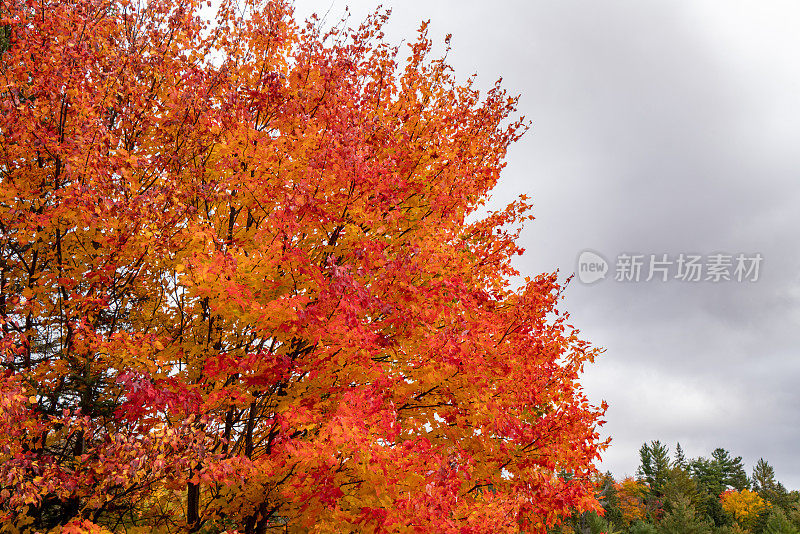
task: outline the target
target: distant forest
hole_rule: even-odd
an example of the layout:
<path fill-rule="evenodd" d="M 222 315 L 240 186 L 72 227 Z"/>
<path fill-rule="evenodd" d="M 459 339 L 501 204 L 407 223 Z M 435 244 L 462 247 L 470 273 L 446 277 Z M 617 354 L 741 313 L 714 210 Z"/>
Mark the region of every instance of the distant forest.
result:
<path fill-rule="evenodd" d="M 759 459 L 750 477 L 746 473 L 740 456 L 732 457 L 729 451 L 719 447 L 708 457 L 687 459 L 679 443 L 671 457 L 668 447 L 658 441 L 642 444 L 639 451 L 640 463 L 635 476 L 616 481 L 610 472 L 596 480 L 597 496 L 603 510 L 573 515 L 571 519 L 548 531 L 555 534 L 800 534 L 800 492 L 787 490 L 776 477 L 773 467 L 763 459 Z"/>

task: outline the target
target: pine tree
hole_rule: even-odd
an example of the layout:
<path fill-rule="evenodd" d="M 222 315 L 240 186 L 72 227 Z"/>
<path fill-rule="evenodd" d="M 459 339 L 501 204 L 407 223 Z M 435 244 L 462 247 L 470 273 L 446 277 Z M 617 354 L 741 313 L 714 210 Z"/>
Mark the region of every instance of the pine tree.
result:
<path fill-rule="evenodd" d="M 663 487 L 663 498 L 666 509 L 671 509 L 673 503 L 677 501 L 681 498 L 687 499 L 693 506 L 698 507 L 701 502 L 700 495 L 696 481 L 690 477 L 687 471 L 678 467 L 674 467 L 668 471 L 668 476 Z"/>
<path fill-rule="evenodd" d="M 586 525 L 590 534 L 615 534 L 618 532 L 615 528 L 614 524 L 606 519 L 595 514 L 589 514 L 587 518 Z"/>
<path fill-rule="evenodd" d="M 632 525 L 628 530 L 629 534 L 659 534 L 659 532 L 655 526 L 651 523 L 646 522 L 642 521 L 638 521 Z"/>
<path fill-rule="evenodd" d="M 649 485 L 652 496 L 660 498 L 663 494 L 663 485 L 667 478 L 670 465 L 668 448 L 658 440 L 654 440 L 650 444 L 644 443 L 640 449 L 640 465 L 637 472 L 637 476 Z"/>
<path fill-rule="evenodd" d="M 695 509 L 686 497 L 679 497 L 672 504 L 672 508 L 664 517 L 660 523 L 658 531 L 662 534 L 702 534 L 711 533 L 712 525 L 708 521 L 700 519 Z"/>
<path fill-rule="evenodd" d="M 750 488 L 750 482 L 744 470 L 741 455 L 731 459 L 730 452 L 722 448 L 717 448 L 712 453 L 712 461 L 716 461 L 719 466 L 722 474 L 722 483 L 739 491 Z"/>
<path fill-rule="evenodd" d="M 751 534 L 752 531 L 746 530 L 739 525 L 735 523 L 734 524 L 725 526 L 719 527 L 714 530 L 714 534 Z"/>
<path fill-rule="evenodd" d="M 688 466 L 683 450 L 679 442 L 676 445 L 675 458 L 673 462 L 673 466 L 678 467 L 685 470 Z"/>
<path fill-rule="evenodd" d="M 767 491 L 776 489 L 776 484 L 774 468 L 766 461 L 762 458 L 760 458 L 754 467 L 752 476 L 753 490 L 760 493 Z"/>
<path fill-rule="evenodd" d="M 691 460 L 689 466 L 689 470 L 699 489 L 701 506 L 699 508 L 707 515 L 713 519 L 716 526 L 721 526 L 726 523 L 727 517 L 721 506 L 719 498 L 720 494 L 726 489 L 721 465 L 716 461 L 701 457 Z"/>
<path fill-rule="evenodd" d="M 800 534 L 800 532 L 792 523 L 781 508 L 775 507 L 770 514 L 766 522 L 763 534 Z"/>
<path fill-rule="evenodd" d="M 789 493 L 783 485 L 783 484 L 776 480 L 774 469 L 768 462 L 761 458 L 757 463 L 753 470 L 752 481 L 753 479 L 753 489 L 758 492 L 761 497 L 774 505 L 782 507 L 784 510 L 788 510 L 792 504 L 792 500 Z"/>

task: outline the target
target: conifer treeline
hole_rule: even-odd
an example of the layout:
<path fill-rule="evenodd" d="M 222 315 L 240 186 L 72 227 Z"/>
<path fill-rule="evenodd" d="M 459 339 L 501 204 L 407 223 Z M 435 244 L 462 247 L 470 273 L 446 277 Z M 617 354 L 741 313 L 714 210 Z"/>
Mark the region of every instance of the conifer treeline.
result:
<path fill-rule="evenodd" d="M 707 457 L 687 459 L 679 442 L 671 456 L 667 446 L 656 440 L 642 445 L 639 451 L 640 463 L 635 476 L 617 480 L 609 473 L 596 480 L 596 491 L 604 512 L 576 514 L 568 521 L 550 530 L 551 534 L 800 534 L 800 491 L 788 491 L 776 478 L 774 468 L 765 459 L 759 459 L 749 477 L 745 470 L 740 456 L 733 457 L 727 449 L 717 448 Z"/>

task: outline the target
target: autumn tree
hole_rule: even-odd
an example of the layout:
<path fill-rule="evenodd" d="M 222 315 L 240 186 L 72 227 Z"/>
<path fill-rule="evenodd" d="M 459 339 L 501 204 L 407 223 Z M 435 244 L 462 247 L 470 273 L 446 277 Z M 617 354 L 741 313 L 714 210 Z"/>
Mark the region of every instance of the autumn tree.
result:
<path fill-rule="evenodd" d="M 604 511 L 603 517 L 611 524 L 618 528 L 622 528 L 624 523 L 620 497 L 617 484 L 614 479 L 610 471 L 600 478 L 597 485 L 597 498 Z"/>
<path fill-rule="evenodd" d="M 617 495 L 623 528 L 626 528 L 635 523 L 646 518 L 647 514 L 647 507 L 645 502 L 647 495 L 647 488 L 643 483 L 628 477 L 616 484 Z"/>
<path fill-rule="evenodd" d="M 572 511 L 597 509 L 591 482 L 602 445 L 596 432 L 604 410 L 590 405 L 580 390 L 578 375 L 598 352 L 581 339 L 557 306 L 563 290 L 554 275 L 540 275 L 512 287 L 519 226 L 530 217 L 526 198 L 490 214 L 482 208 L 501 172 L 507 148 L 526 128 L 515 114 L 516 100 L 496 85 L 481 95 L 471 80 L 458 84 L 444 59 L 432 59 L 424 25 L 406 55 L 385 42 L 380 29 L 387 15 L 378 12 L 357 28 L 295 24 L 289 1 L 223 3 L 213 21 L 205 22 L 195 1 L 12 1 L 3 3 L 0 108 L 0 352 L 0 519 L 8 529 L 95 528 L 172 532 L 184 531 L 393 532 L 540 532 Z"/>
<path fill-rule="evenodd" d="M 617 485 L 610 472 L 598 477 L 594 481 L 595 495 L 602 510 L 598 511 L 585 511 L 575 510 L 570 518 L 566 519 L 558 526 L 547 530 L 551 534 L 563 534 L 582 533 L 595 534 L 600 533 L 611 534 L 623 525 L 623 516 L 620 507 L 620 502 L 617 490 Z"/>
<path fill-rule="evenodd" d="M 753 491 L 746 489 L 740 491 L 732 489 L 723 492 L 720 498 L 723 509 L 735 519 L 738 524 L 747 529 L 752 529 L 761 514 L 765 512 L 770 508 L 770 504 L 763 499 L 759 494 Z"/>

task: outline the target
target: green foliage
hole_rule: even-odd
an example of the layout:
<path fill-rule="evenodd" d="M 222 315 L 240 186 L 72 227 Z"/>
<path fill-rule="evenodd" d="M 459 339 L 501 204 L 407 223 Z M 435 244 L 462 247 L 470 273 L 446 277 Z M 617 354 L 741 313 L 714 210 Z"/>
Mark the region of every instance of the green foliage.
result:
<path fill-rule="evenodd" d="M 650 444 L 644 443 L 640 449 L 640 465 L 637 472 L 637 476 L 648 484 L 653 497 L 660 497 L 663 493 L 663 485 L 666 480 L 670 466 L 669 453 L 668 448 L 657 440 L 653 440 Z"/>
<path fill-rule="evenodd" d="M 800 530 L 800 501 L 792 502 L 792 503 L 788 511 L 787 515 L 794 525 Z M 790 493 L 790 498 L 794 496 L 798 493 L 793 491 L 791 495 Z"/>
<path fill-rule="evenodd" d="M 11 38 L 12 28 L 11 24 L 0 25 L 0 55 L 8 49 L 10 45 Z M 0 19 L 9 16 L 9 12 L 6 8 L 6 3 L 0 0 Z"/>
<path fill-rule="evenodd" d="M 697 484 L 687 471 L 679 467 L 673 467 L 669 471 L 663 487 L 663 494 L 664 506 L 666 510 L 672 510 L 673 504 L 682 499 L 688 500 L 691 505 L 697 509 L 701 508 L 702 499 Z"/>
<path fill-rule="evenodd" d="M 11 30 L 11 25 L 2 25 L 0 28 L 0 55 L 7 50 L 10 44 Z"/>
<path fill-rule="evenodd" d="M 672 504 L 671 510 L 666 513 L 659 525 L 659 530 L 661 534 L 704 534 L 712 532 L 712 524 L 708 521 L 699 517 L 695 508 L 687 498 L 680 496 Z"/>
<path fill-rule="evenodd" d="M 754 468 L 752 477 L 754 490 L 758 492 L 761 497 L 772 504 L 788 511 L 792 506 L 792 498 L 789 493 L 783 485 L 775 479 L 775 475 L 774 468 L 761 457 Z"/>
<path fill-rule="evenodd" d="M 793 524 L 782 509 L 778 507 L 772 508 L 772 510 L 767 519 L 763 532 L 763 534 L 800 534 L 800 530 Z"/>
<path fill-rule="evenodd" d="M 659 534 L 659 532 L 655 526 L 651 523 L 642 521 L 638 521 L 632 525 L 629 529 L 629 534 Z"/>
<path fill-rule="evenodd" d="M 604 475 L 600 481 L 597 496 L 598 500 L 605 511 L 605 520 L 612 524 L 616 528 L 622 528 L 623 524 L 623 515 L 620 506 L 620 501 L 614 478 L 610 472 Z"/>
<path fill-rule="evenodd" d="M 612 523 L 596 514 L 587 514 L 586 526 L 588 529 L 583 531 L 591 534 L 616 534 L 619 532 Z"/>
<path fill-rule="evenodd" d="M 730 523 L 730 519 L 721 507 L 719 496 L 729 487 L 739 490 L 749 488 L 749 481 L 744 470 L 741 456 L 732 458 L 729 452 L 722 448 L 716 448 L 709 459 L 702 457 L 692 460 L 689 464 L 689 471 L 692 477 L 696 481 L 700 495 L 698 509 L 710 517 L 716 526 L 722 526 Z"/>
<path fill-rule="evenodd" d="M 750 482 L 744 470 L 741 455 L 731 459 L 730 453 L 726 450 L 722 448 L 717 448 L 712 453 L 712 461 L 719 465 L 722 476 L 722 483 L 739 491 L 750 488 Z"/>
<path fill-rule="evenodd" d="M 738 524 L 735 523 L 731 525 L 726 525 L 719 527 L 714 528 L 712 531 L 715 534 L 750 534 L 750 531 L 744 529 Z"/>
<path fill-rule="evenodd" d="M 766 461 L 762 458 L 760 458 L 753 469 L 752 479 L 753 489 L 760 494 L 765 491 L 768 491 L 776 488 L 777 484 L 775 478 L 774 468 Z"/>
<path fill-rule="evenodd" d="M 707 494 L 716 495 L 720 495 L 726 488 L 723 479 L 724 478 L 721 466 L 718 463 L 703 457 L 700 457 L 691 461 L 689 465 L 689 470 L 692 476 L 696 481 L 701 491 Z"/>
<path fill-rule="evenodd" d="M 718 495 L 729 487 L 739 490 L 750 488 L 750 484 L 743 467 L 741 455 L 732 459 L 728 450 L 718 448 L 713 451 L 711 459 L 701 457 L 694 460 L 689 464 L 689 469 L 702 488 L 711 493 Z"/>
<path fill-rule="evenodd" d="M 667 447 L 656 440 L 643 444 L 639 451 L 641 463 L 637 471 L 637 481 L 628 478 L 616 483 L 610 472 L 596 480 L 596 497 L 606 513 L 602 516 L 594 513 L 575 514 L 562 528 L 548 531 L 554 534 L 565 532 L 584 534 L 616 533 L 625 534 L 800 534 L 800 491 L 789 492 L 775 477 L 774 469 L 762 459 L 757 463 L 751 480 L 745 474 L 741 456 L 733 457 L 726 449 L 716 448 L 709 457 L 701 457 L 688 461 L 680 444 L 676 445 L 674 460 L 669 460 Z M 744 494 L 770 501 L 771 507 L 763 507 L 762 512 L 755 511 L 749 521 L 743 523 L 740 518 L 735 520 L 733 512 L 728 513 L 729 506 L 723 507 L 722 492 L 727 496 Z M 641 489 L 634 494 L 641 513 L 632 517 L 625 496 L 631 493 L 631 484 Z M 747 491 L 751 487 L 760 495 Z"/>
<path fill-rule="evenodd" d="M 594 512 L 583 512 L 585 513 L 575 514 L 569 519 L 563 521 L 561 525 L 550 528 L 547 532 L 550 534 L 577 533 L 584 534 L 621 534 L 622 532 L 615 524 L 606 517 L 603 517 Z"/>
<path fill-rule="evenodd" d="M 688 464 L 683 450 L 679 442 L 676 445 L 675 458 L 673 462 L 673 466 L 686 470 L 688 468 Z"/>

